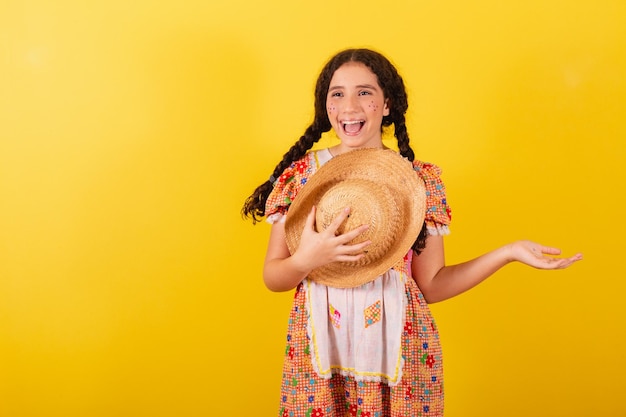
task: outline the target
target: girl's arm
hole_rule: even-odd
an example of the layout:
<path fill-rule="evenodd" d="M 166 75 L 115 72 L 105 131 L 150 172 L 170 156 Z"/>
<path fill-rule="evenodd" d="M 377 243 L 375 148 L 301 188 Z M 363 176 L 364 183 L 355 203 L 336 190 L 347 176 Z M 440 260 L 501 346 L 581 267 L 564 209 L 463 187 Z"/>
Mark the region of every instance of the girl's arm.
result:
<path fill-rule="evenodd" d="M 315 207 L 314 206 L 307 218 L 298 249 L 291 255 L 286 244 L 284 222 L 278 222 L 272 225 L 264 266 L 263 275 L 265 284 L 271 291 L 287 291 L 296 287 L 313 269 L 334 261 L 353 262 L 364 256 L 363 249 L 372 242 L 367 241 L 354 245 L 347 245 L 347 243 L 366 230 L 368 226 L 364 225 L 344 234 L 337 236 L 335 234 L 340 225 L 347 217 L 350 211 L 348 208 L 335 218 L 328 228 L 320 233 L 315 231 Z"/>
<path fill-rule="evenodd" d="M 573 263 L 582 259 L 582 254 L 577 254 L 568 258 L 557 258 L 544 255 L 559 255 L 561 251 L 555 248 L 545 246 L 529 241 L 518 241 L 501 247 L 469 261 L 454 265 L 446 266 L 444 257 L 443 236 L 428 236 L 425 250 L 419 255 L 413 254 L 412 263 L 412 274 L 428 303 L 433 303 L 453 297 L 472 288 L 480 283 L 507 264 L 516 261 L 541 269 L 559 269 L 568 267 Z"/>

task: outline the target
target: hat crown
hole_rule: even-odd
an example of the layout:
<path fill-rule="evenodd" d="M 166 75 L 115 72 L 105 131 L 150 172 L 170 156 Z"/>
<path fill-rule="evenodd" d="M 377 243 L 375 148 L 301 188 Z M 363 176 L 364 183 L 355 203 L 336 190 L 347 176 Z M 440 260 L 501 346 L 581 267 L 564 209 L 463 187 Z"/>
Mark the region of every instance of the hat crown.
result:
<path fill-rule="evenodd" d="M 342 181 L 327 190 L 320 199 L 316 211 L 316 230 L 320 232 L 327 229 L 333 221 L 346 207 L 350 207 L 350 214 L 338 228 L 336 234 L 340 235 L 366 224 L 370 227 L 351 241 L 347 245 L 357 244 L 368 240 L 372 242 L 366 249 L 365 256 L 354 262 L 344 262 L 344 264 L 354 266 L 366 265 L 379 259 L 387 253 L 393 242 L 393 238 L 398 235 L 400 224 L 400 213 L 390 188 L 381 183 L 363 178 L 350 178 Z"/>

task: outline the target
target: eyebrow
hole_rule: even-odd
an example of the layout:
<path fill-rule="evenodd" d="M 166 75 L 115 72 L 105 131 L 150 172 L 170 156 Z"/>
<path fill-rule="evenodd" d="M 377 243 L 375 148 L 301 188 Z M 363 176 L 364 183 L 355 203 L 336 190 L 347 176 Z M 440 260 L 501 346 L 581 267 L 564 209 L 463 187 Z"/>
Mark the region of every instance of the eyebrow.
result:
<path fill-rule="evenodd" d="M 369 84 L 361 84 L 354 87 L 358 89 L 364 88 L 376 90 L 379 90 L 380 88 L 376 86 Z M 345 88 L 344 86 L 331 86 L 329 89 L 329 91 Z"/>

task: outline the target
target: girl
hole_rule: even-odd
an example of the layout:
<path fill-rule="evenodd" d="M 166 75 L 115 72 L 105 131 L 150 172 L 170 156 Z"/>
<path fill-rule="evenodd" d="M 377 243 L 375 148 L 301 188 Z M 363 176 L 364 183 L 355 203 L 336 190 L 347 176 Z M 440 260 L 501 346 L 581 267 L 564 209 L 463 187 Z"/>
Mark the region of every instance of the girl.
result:
<path fill-rule="evenodd" d="M 362 417 L 441 416 L 443 412 L 442 358 L 437 329 L 431 315 L 428 305 L 457 295 L 475 286 L 508 263 L 516 261 L 540 269 L 564 268 L 583 258 L 580 254 L 565 258 L 550 256 L 560 254 L 560 250 L 528 241 L 516 241 L 459 265 L 446 265 L 444 260 L 443 235 L 448 233 L 450 213 L 438 167 L 415 160 L 405 123 L 405 115 L 408 105 L 404 82 L 393 65 L 381 54 L 367 49 L 350 49 L 338 53 L 325 65 L 316 83 L 314 120 L 277 166 L 269 180 L 258 187 L 245 203 L 241 213 L 255 222 L 265 216 L 272 225 L 263 271 L 264 283 L 272 291 L 296 290 L 289 321 L 279 416 L 316 417 L 358 416 Z M 332 262 L 352 262 L 361 258 L 369 243 L 348 244 L 367 229 L 367 224 L 337 236 L 335 232 L 349 215 L 349 208 L 343 211 L 325 231 L 316 232 L 314 207 L 309 215 L 297 249 L 291 254 L 286 244 L 284 222 L 291 202 L 308 179 L 322 165 L 335 156 L 362 148 L 383 148 L 382 127 L 393 125 L 400 155 L 412 162 L 414 169 L 426 186 L 427 212 L 422 230 L 410 252 L 393 267 L 374 281 L 355 288 L 333 288 L 312 282 L 306 277 L 313 269 Z M 310 324 L 311 316 L 327 307 L 328 329 L 341 317 L 333 303 L 342 303 L 350 309 L 366 311 L 372 291 L 378 291 L 387 299 L 400 300 L 405 309 L 398 314 L 383 304 L 378 315 L 386 317 L 379 348 L 388 355 L 397 354 L 387 348 L 392 334 L 398 334 L 400 378 L 394 379 L 388 375 L 337 365 L 330 374 L 321 373 L 316 364 L 325 350 L 338 349 L 318 327 Z M 323 134 L 333 128 L 341 143 L 327 149 L 308 152 Z M 348 328 L 348 334 L 359 334 L 358 323 L 343 320 L 340 325 Z M 401 326 L 398 332 L 393 332 L 394 327 Z"/>

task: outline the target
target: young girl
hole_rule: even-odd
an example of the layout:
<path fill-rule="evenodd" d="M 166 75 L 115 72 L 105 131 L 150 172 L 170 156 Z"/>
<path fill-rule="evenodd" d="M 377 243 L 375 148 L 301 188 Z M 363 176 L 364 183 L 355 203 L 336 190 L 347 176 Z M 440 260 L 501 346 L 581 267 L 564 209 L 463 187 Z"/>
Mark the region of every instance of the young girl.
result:
<path fill-rule="evenodd" d="M 461 264 L 445 265 L 442 236 L 448 233 L 450 213 L 438 167 L 415 160 L 404 121 L 408 103 L 403 81 L 392 64 L 382 54 L 366 49 L 350 49 L 338 53 L 325 65 L 316 83 L 314 121 L 278 164 L 269 180 L 258 187 L 245 203 L 242 213 L 256 222 L 265 216 L 272 226 L 263 272 L 265 285 L 272 291 L 287 291 L 295 288 L 295 295 L 289 319 L 279 416 L 326 417 L 353 416 L 368 417 L 441 416 L 443 412 L 442 356 L 437 330 L 428 305 L 457 295 L 475 286 L 508 263 L 516 261 L 540 269 L 564 268 L 583 258 L 580 254 L 566 258 L 556 258 L 561 250 L 528 241 L 517 241 Z M 291 254 L 286 244 L 284 223 L 291 202 L 310 177 L 326 162 L 337 155 L 362 148 L 383 148 L 382 127 L 393 125 L 400 154 L 411 162 L 416 173 L 426 184 L 427 212 L 422 230 L 409 253 L 387 272 L 371 282 L 355 288 L 332 288 L 311 281 L 306 276 L 314 269 L 332 262 L 353 262 L 361 258 L 369 243 L 348 244 L 368 228 L 364 225 L 344 234 L 336 235 L 336 231 L 349 215 L 349 208 L 343 211 L 325 231 L 315 232 L 315 207 L 309 215 L 297 249 Z M 339 302 L 355 311 L 369 308 L 367 295 L 378 290 L 386 299 L 399 300 L 404 307 L 400 314 L 394 313 L 391 302 L 378 313 L 386 317 L 382 339 L 397 337 L 401 377 L 395 379 L 380 372 L 369 372 L 340 364 L 333 366 L 333 373 L 321 373 L 317 365 L 320 353 L 338 346 L 319 346 L 331 340 L 318 327 L 331 328 L 337 316 L 332 303 Z M 323 134 L 332 128 L 341 141 L 335 147 L 308 152 Z M 329 326 L 310 326 L 311 315 L 320 311 L 310 311 L 314 305 L 326 306 Z M 358 334 L 361 323 L 344 322 L 340 325 L 348 328 L 348 334 Z M 385 348 L 394 340 L 381 340 L 379 347 L 388 355 L 397 354 Z M 367 363 L 369 358 L 356 358 Z M 393 332 L 394 327 L 401 326 L 398 332 Z"/>

